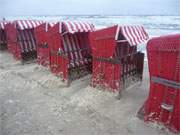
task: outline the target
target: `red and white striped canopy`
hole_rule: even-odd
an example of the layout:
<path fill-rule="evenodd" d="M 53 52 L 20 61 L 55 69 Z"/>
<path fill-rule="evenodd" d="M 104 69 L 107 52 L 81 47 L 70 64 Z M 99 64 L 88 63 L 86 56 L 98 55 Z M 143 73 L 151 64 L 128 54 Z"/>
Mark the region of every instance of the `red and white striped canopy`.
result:
<path fill-rule="evenodd" d="M 122 34 L 129 43 L 131 46 L 137 45 L 143 43 L 147 41 L 149 37 L 148 36 L 148 35 L 144 29 L 143 26 L 118 26 L 118 29 L 116 35 L 116 40 L 118 40 L 118 35 L 121 34 Z"/>
<path fill-rule="evenodd" d="M 27 29 L 31 29 L 36 27 L 43 23 L 43 21 L 31 20 L 18 20 L 13 22 L 16 23 L 16 27 L 21 30 Z"/>
<path fill-rule="evenodd" d="M 76 22 L 72 22 L 68 21 L 66 22 L 62 22 L 61 25 L 62 31 L 59 32 L 66 33 L 66 32 L 69 33 L 84 32 L 89 32 L 94 30 L 94 25 L 90 23 L 86 22 L 80 22 L 82 21 Z"/>
<path fill-rule="evenodd" d="M 4 29 L 6 24 L 9 22 L 5 21 L 0 21 L 0 29 Z"/>

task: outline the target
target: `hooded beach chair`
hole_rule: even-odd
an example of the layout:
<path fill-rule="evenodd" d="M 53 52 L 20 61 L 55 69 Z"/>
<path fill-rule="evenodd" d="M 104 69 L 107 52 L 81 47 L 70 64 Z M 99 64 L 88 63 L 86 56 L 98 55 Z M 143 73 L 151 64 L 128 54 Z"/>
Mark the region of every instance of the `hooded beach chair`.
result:
<path fill-rule="evenodd" d="M 57 23 L 51 22 L 46 22 L 40 25 L 35 28 L 35 34 L 37 46 L 37 60 L 38 64 L 48 67 L 50 66 L 50 48 L 48 43 L 49 39 L 48 30 L 56 24 Z"/>
<path fill-rule="evenodd" d="M 69 81 L 84 75 L 90 72 L 91 72 L 91 65 L 92 61 L 91 56 L 91 51 L 89 43 L 89 32 L 93 31 L 94 29 L 94 25 L 86 22 L 72 22 L 66 21 L 68 22 L 61 22 L 57 23 L 54 27 L 50 28 L 49 32 L 50 38 L 50 53 L 51 57 L 50 64 L 51 71 L 57 75 L 62 77 L 69 85 Z"/>
<path fill-rule="evenodd" d="M 171 130 L 175 132 L 180 132 L 180 34 L 175 34 L 177 35 L 171 35 L 153 38 L 152 39 L 148 41 L 147 47 L 148 63 L 149 68 L 150 84 L 150 89 L 148 98 L 143 106 L 138 113 L 138 116 L 146 121 L 151 121 L 161 123 L 167 127 Z"/>
<path fill-rule="evenodd" d="M 114 26 L 102 29 L 92 32 L 90 37 L 91 41 L 92 54 L 93 58 L 93 63 L 92 86 L 95 87 L 100 87 L 114 91 L 120 91 L 120 89 L 124 89 L 124 88 L 129 86 L 129 82 L 133 80 L 141 80 L 142 78 L 143 68 L 144 54 L 141 52 L 137 50 L 137 45 L 139 45 L 143 43 L 148 39 L 148 35 L 147 34 L 142 26 L 121 26 L 115 25 L 117 26 Z"/>
<path fill-rule="evenodd" d="M 36 45 L 36 41 L 34 33 L 34 28 L 41 24 L 42 22 L 42 21 L 24 20 L 18 20 L 16 21 L 11 22 L 13 23 L 8 23 L 5 27 L 7 34 L 8 46 L 8 50 L 13 54 L 16 59 L 23 61 L 25 61 L 29 59 L 33 59 L 37 57 L 36 55 L 37 55 Z"/>

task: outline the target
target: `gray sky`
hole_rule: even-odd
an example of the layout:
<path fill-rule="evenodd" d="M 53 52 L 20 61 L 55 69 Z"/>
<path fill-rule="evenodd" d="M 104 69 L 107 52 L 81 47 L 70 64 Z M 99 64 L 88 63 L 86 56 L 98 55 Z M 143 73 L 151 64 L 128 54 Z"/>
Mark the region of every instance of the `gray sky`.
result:
<path fill-rule="evenodd" d="M 0 16 L 23 15 L 77 15 L 75 14 L 84 15 L 94 14 L 109 15 L 180 15 L 180 0 L 0 0 Z"/>

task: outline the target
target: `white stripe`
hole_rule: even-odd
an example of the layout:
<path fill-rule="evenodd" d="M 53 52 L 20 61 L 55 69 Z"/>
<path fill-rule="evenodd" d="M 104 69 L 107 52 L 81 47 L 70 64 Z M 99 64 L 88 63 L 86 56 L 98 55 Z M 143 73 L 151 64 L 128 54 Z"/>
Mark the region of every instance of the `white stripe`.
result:
<path fill-rule="evenodd" d="M 75 59 L 73 58 L 75 57 L 73 57 L 71 45 L 69 41 L 69 37 L 70 36 L 66 35 L 66 39 L 67 45 L 69 48 L 68 52 L 69 51 L 70 51 L 71 59 L 70 61 Z M 75 66 L 73 62 L 73 68 Z"/>
<path fill-rule="evenodd" d="M 24 53 L 24 47 L 22 41 L 22 37 L 19 31 L 18 33 L 18 37 L 20 41 L 20 44 L 21 52 Z"/>
<path fill-rule="evenodd" d="M 48 23 L 45 23 L 45 30 L 47 33 L 48 29 Z"/>
<path fill-rule="evenodd" d="M 71 56 L 72 60 L 74 60 L 74 57 L 72 52 L 72 48 L 71 44 L 69 40 L 70 40 L 69 37 L 69 35 L 66 35 L 67 45 L 68 45 Z"/>
<path fill-rule="evenodd" d="M 141 33 L 142 41 L 142 42 L 146 42 L 146 40 L 143 35 L 144 31 L 143 33 L 141 29 L 139 29 L 139 33 Z M 146 35 L 145 37 L 147 38 Z M 140 27 L 140 26 L 139 25 L 139 27 Z"/>
<path fill-rule="evenodd" d="M 145 40 L 144 37 L 141 27 L 142 28 L 141 26 L 137 26 L 138 28 L 138 30 L 142 38 L 141 37 L 142 42 L 143 42 L 147 41 Z"/>
<path fill-rule="evenodd" d="M 75 32 L 81 32 L 82 30 L 80 29 L 82 29 L 79 23 L 75 22 L 74 22 L 78 28 Z"/>
<path fill-rule="evenodd" d="M 80 48 L 80 44 L 78 40 L 78 35 L 75 35 L 75 40 L 77 47 L 78 50 L 82 49 Z M 82 56 L 82 51 L 78 51 L 79 53 L 80 59 L 84 58 Z"/>
<path fill-rule="evenodd" d="M 75 41 L 77 45 L 78 50 L 80 50 L 80 46 L 77 38 L 77 35 L 75 35 Z M 80 56 L 80 59 L 82 59 L 82 51 L 78 51 Z"/>
<path fill-rule="evenodd" d="M 76 32 L 78 32 L 78 29 L 76 27 L 76 23 L 70 22 L 70 23 L 73 27 L 74 28 L 70 31 L 73 31 L 73 33 Z"/>
<path fill-rule="evenodd" d="M 38 21 L 36 21 L 37 23 L 36 27 L 40 25 L 40 22 Z"/>
<path fill-rule="evenodd" d="M 29 42 L 29 46 L 31 52 L 33 49 L 32 41 L 29 33 L 30 33 L 29 29 L 27 32 L 26 30 L 26 36 L 28 37 L 28 41 L 26 42 Z"/>
<path fill-rule="evenodd" d="M 34 50 L 36 50 L 36 47 L 34 39 L 32 32 L 33 31 L 29 31 L 30 37 L 32 40 L 33 51 Z"/>
<path fill-rule="evenodd" d="M 145 42 L 147 38 L 147 34 L 146 36 L 144 32 L 145 31 L 143 27 L 141 25 L 141 31 L 143 35 L 143 38 L 144 42 Z"/>
<path fill-rule="evenodd" d="M 132 38 L 128 31 L 127 27 L 129 26 L 123 26 L 122 28 L 123 34 L 127 41 L 132 45 L 132 41 L 131 40 Z"/>
<path fill-rule="evenodd" d="M 38 24 L 38 22 L 37 21 L 33 21 L 35 25 L 34 24 L 34 29 Z"/>
<path fill-rule="evenodd" d="M 38 21 L 39 23 L 40 26 L 43 22 L 42 21 Z"/>
<path fill-rule="evenodd" d="M 115 37 L 115 40 L 118 40 L 118 38 L 120 30 L 120 26 L 118 24 Z"/>
<path fill-rule="evenodd" d="M 32 30 L 28 32 L 30 33 L 33 45 L 33 48 L 36 52 L 37 49 L 35 36 L 33 31 Z"/>
<path fill-rule="evenodd" d="M 8 24 L 8 22 L 7 21 L 3 21 L 2 23 L 1 21 L 1 28 L 4 29 L 6 24 Z"/>
<path fill-rule="evenodd" d="M 33 21 L 35 24 L 34 28 L 38 26 L 38 21 Z"/>
<path fill-rule="evenodd" d="M 17 23 L 21 30 L 25 29 L 24 28 L 21 22 L 22 21 L 18 21 Z"/>
<path fill-rule="evenodd" d="M 133 45 L 137 45 L 136 42 L 138 43 L 137 38 L 133 30 L 133 26 L 130 26 L 129 29 L 130 29 L 130 33 L 132 36 Z"/>
<path fill-rule="evenodd" d="M 32 23 L 31 25 L 30 21 L 27 21 L 28 26 L 31 28 L 32 28 Z"/>
<path fill-rule="evenodd" d="M 69 25 L 67 21 L 67 23 L 65 22 L 67 29 L 68 27 L 67 31 L 71 33 L 73 33 L 73 32 L 70 25 Z"/>
<path fill-rule="evenodd" d="M 31 23 L 30 26 L 28 22 L 30 21 L 26 20 L 25 22 L 28 27 L 27 29 L 33 28 L 32 27 Z"/>
<path fill-rule="evenodd" d="M 87 32 L 90 31 L 86 28 L 85 23 L 81 22 L 80 23 L 82 26 L 83 27 L 82 32 Z"/>
<path fill-rule="evenodd" d="M 69 32 L 69 28 L 70 30 L 68 23 L 67 22 L 63 22 L 62 25 L 63 26 L 64 24 L 64 29 Z M 66 29 L 66 27 L 67 27 L 67 28 Z"/>
<path fill-rule="evenodd" d="M 25 23 L 27 22 L 23 20 L 22 22 L 24 25 L 26 30 L 27 29 L 29 28 L 29 27 L 27 23 Z"/>
<path fill-rule="evenodd" d="M 50 22 L 49 24 L 52 28 L 56 23 L 55 22 Z"/>
<path fill-rule="evenodd" d="M 89 23 L 78 21 L 80 22 L 71 22 L 67 21 L 69 22 L 63 22 L 63 24 L 67 26 L 66 32 L 67 30 L 69 33 L 82 32 L 86 32 L 94 30 L 93 29 L 93 25 Z M 72 29 L 70 25 L 72 25 L 73 28 Z"/>
<path fill-rule="evenodd" d="M 25 46 L 25 51 L 28 52 L 27 44 L 25 40 L 26 40 L 25 36 L 24 35 L 24 31 L 21 31 L 22 36 L 22 40 Z"/>
<path fill-rule="evenodd" d="M 80 24 L 80 22 L 76 22 L 79 30 L 78 32 L 83 32 L 83 28 Z"/>
<path fill-rule="evenodd" d="M 80 63 L 76 60 L 80 60 L 79 59 L 78 55 L 77 50 L 79 51 L 76 47 L 75 43 L 74 38 L 73 36 L 75 36 L 74 34 L 72 37 L 71 35 L 72 46 L 76 57 L 75 60 L 78 66 L 79 64 Z"/>
<path fill-rule="evenodd" d="M 133 46 L 133 45 L 136 45 L 135 40 L 136 38 L 135 38 L 136 36 L 134 35 L 133 31 L 132 31 L 131 26 L 126 26 L 126 29 L 128 33 L 126 34 L 129 35 L 130 38 L 129 41 L 131 42 L 130 44 Z M 128 28 L 130 28 L 128 29 Z M 130 29 L 130 30 L 129 29 Z"/>
<path fill-rule="evenodd" d="M 93 31 L 94 27 L 93 24 L 87 23 L 89 28 L 89 31 Z"/>
<path fill-rule="evenodd" d="M 59 22 L 59 33 L 62 33 L 62 30 L 63 26 L 62 28 L 63 23 L 61 22 Z"/>
<path fill-rule="evenodd" d="M 34 28 L 36 25 L 34 21 L 33 21 L 31 21 L 31 22 Z"/>
<path fill-rule="evenodd" d="M 89 23 L 85 22 L 87 27 L 88 27 L 88 31 L 91 31 L 91 27 Z"/>
<path fill-rule="evenodd" d="M 5 22 L 0 22 L 0 26 L 2 26 L 0 28 L 3 29 L 4 29 L 4 28 L 6 24 Z"/>
<path fill-rule="evenodd" d="M 135 25 L 134 28 L 134 29 L 138 39 L 136 40 L 140 40 L 138 42 L 139 45 L 142 41 L 142 39 L 139 33 L 138 34 L 139 31 Z"/>
<path fill-rule="evenodd" d="M 140 43 L 143 42 L 143 38 L 141 34 L 140 30 L 138 26 L 135 26 L 135 28 L 137 32 L 136 32 L 138 36 L 140 39 Z"/>
<path fill-rule="evenodd" d="M 29 35 L 28 37 L 26 32 L 28 31 L 24 30 L 24 34 L 25 42 L 27 45 L 27 49 L 29 53 L 31 50 L 29 42 Z"/>

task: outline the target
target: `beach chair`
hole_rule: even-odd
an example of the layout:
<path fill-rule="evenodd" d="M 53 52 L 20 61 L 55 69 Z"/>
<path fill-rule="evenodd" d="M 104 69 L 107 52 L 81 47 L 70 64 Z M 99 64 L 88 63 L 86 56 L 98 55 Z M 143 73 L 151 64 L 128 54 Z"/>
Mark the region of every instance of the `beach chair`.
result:
<path fill-rule="evenodd" d="M 119 92 L 130 85 L 130 82 L 135 82 L 138 80 L 142 80 L 143 67 L 144 55 L 143 53 L 137 50 L 137 45 L 144 43 L 148 38 L 147 34 L 142 26 L 121 26 L 118 25 L 114 26 L 98 30 L 91 33 L 90 38 L 92 51 L 93 61 L 93 68 L 92 81 L 91 85 L 94 87 L 101 87 L 105 89 L 108 89 L 114 92 L 119 91 Z"/>
<path fill-rule="evenodd" d="M 34 28 L 41 24 L 42 22 L 42 21 L 24 20 L 18 20 L 16 21 L 11 22 L 13 23 L 8 23 L 5 27 L 6 33 L 7 31 L 7 36 L 8 50 L 12 53 L 15 58 L 24 62 L 30 59 L 34 59 L 37 57 L 36 42 L 35 36 L 34 33 Z"/>
<path fill-rule="evenodd" d="M 49 28 L 54 26 L 57 23 L 51 22 L 46 22 L 40 25 L 35 28 L 35 33 L 37 48 L 37 63 L 46 67 L 49 67 L 50 65 L 50 48 L 48 43 L 49 37 L 48 32 Z"/>
<path fill-rule="evenodd" d="M 171 35 L 154 38 L 150 40 L 149 41 L 147 47 L 148 63 L 149 67 L 150 85 L 150 89 L 148 98 L 138 113 L 138 117 L 145 120 L 146 122 L 149 121 L 161 123 L 167 127 L 171 130 L 175 132 L 180 132 L 180 34 L 176 34 L 178 35 Z"/>
<path fill-rule="evenodd" d="M 71 80 L 78 78 L 87 74 L 92 71 L 91 70 L 91 65 L 92 61 L 91 56 L 91 50 L 89 44 L 89 32 L 94 30 L 94 26 L 92 24 L 85 22 L 73 22 L 68 21 L 64 22 L 60 22 L 58 23 L 53 27 L 49 29 L 50 43 L 50 65 L 51 71 L 57 75 L 62 77 L 64 81 L 66 81 L 69 86 Z"/>

